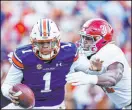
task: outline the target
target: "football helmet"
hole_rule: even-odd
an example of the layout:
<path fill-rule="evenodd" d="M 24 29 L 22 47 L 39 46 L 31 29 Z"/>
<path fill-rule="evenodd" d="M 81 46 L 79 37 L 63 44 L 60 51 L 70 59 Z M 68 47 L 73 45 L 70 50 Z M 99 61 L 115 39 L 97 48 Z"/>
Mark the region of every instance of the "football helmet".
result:
<path fill-rule="evenodd" d="M 108 43 L 112 41 L 113 31 L 113 29 L 110 24 L 106 21 L 102 19 L 98 18 L 96 18 L 86 21 L 82 27 L 81 31 L 79 33 L 81 37 L 80 42 L 79 40 L 80 49 L 87 55 L 85 56 L 90 56 L 98 51 L 104 46 Z"/>
<path fill-rule="evenodd" d="M 53 21 L 50 19 L 39 19 L 41 20 L 37 21 L 38 22 L 34 25 L 30 35 L 30 40 L 32 44 L 33 48 L 33 52 L 34 52 L 36 56 L 42 60 L 50 60 L 54 58 L 59 52 L 60 48 L 60 32 L 57 26 L 54 21 Z"/>

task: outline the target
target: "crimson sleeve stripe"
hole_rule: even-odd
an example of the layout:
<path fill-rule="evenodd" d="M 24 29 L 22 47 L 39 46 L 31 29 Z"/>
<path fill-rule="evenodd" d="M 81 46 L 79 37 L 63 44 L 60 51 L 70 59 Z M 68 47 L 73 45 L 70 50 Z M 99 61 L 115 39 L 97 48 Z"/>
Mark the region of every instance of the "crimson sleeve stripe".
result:
<path fill-rule="evenodd" d="M 23 64 L 13 55 L 12 58 L 13 63 L 20 68 L 24 68 Z"/>

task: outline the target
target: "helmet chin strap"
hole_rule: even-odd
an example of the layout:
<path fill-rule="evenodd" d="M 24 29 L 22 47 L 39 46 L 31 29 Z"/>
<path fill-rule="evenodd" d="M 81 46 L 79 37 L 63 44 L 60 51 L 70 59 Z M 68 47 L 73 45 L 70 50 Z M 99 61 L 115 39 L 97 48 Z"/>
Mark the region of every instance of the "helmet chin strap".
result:
<path fill-rule="evenodd" d="M 82 54 L 83 54 L 87 57 L 91 56 L 91 55 L 95 53 L 91 51 L 88 51 L 82 49 L 84 48 L 79 48 L 79 53 Z"/>
<path fill-rule="evenodd" d="M 95 54 L 91 51 L 84 51 L 85 56 L 88 57 L 92 55 L 93 54 Z"/>
<path fill-rule="evenodd" d="M 91 45 L 91 47 L 89 51 L 84 51 L 85 55 L 88 57 L 96 53 L 97 51 L 97 47 L 93 45 Z"/>
<path fill-rule="evenodd" d="M 39 56 L 44 59 L 47 60 L 49 59 L 50 60 L 52 56 L 53 58 L 54 52 L 54 51 L 52 51 L 51 54 L 44 55 L 40 53 L 42 52 L 39 52 Z"/>

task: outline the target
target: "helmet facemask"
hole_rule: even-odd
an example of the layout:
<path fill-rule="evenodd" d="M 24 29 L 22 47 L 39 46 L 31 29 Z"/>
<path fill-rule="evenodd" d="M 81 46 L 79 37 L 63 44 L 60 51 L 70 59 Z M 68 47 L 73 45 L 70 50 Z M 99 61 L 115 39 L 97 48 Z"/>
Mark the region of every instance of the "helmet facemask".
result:
<path fill-rule="evenodd" d="M 80 46 L 81 53 L 83 53 L 87 56 L 91 56 L 92 54 L 96 53 L 98 49 L 97 48 L 96 44 L 102 39 L 102 36 L 97 35 L 91 36 L 92 35 L 79 34 L 81 35 L 80 44 L 79 42 Z"/>
<path fill-rule="evenodd" d="M 55 38 L 53 39 L 52 39 L 41 41 L 37 41 L 33 43 L 33 50 L 38 57 L 43 60 L 50 60 L 54 58 L 58 53 L 60 49 L 60 41 Z"/>
<path fill-rule="evenodd" d="M 50 19 L 40 19 L 33 27 L 32 31 L 30 35 L 30 37 L 31 43 L 33 47 L 33 51 L 37 57 L 41 59 L 41 60 L 45 60 L 49 61 L 53 59 L 59 52 L 60 48 L 60 32 L 57 26 L 54 21 L 53 21 Z"/>

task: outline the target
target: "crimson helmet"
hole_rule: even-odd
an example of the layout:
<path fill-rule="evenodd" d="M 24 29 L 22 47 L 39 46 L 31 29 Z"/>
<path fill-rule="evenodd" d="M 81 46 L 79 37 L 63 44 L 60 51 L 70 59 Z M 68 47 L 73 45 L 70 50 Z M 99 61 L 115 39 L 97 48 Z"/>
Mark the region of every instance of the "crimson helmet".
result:
<path fill-rule="evenodd" d="M 104 46 L 108 43 L 112 41 L 113 32 L 113 28 L 111 26 L 108 22 L 104 20 L 99 18 L 94 18 L 96 19 L 92 19 L 85 22 L 80 32 L 79 33 L 81 37 L 80 43 L 78 44 L 80 44 L 80 48 L 84 50 L 82 51 L 88 56 L 90 56 L 98 51 Z M 90 40 L 90 42 L 87 41 Z"/>

